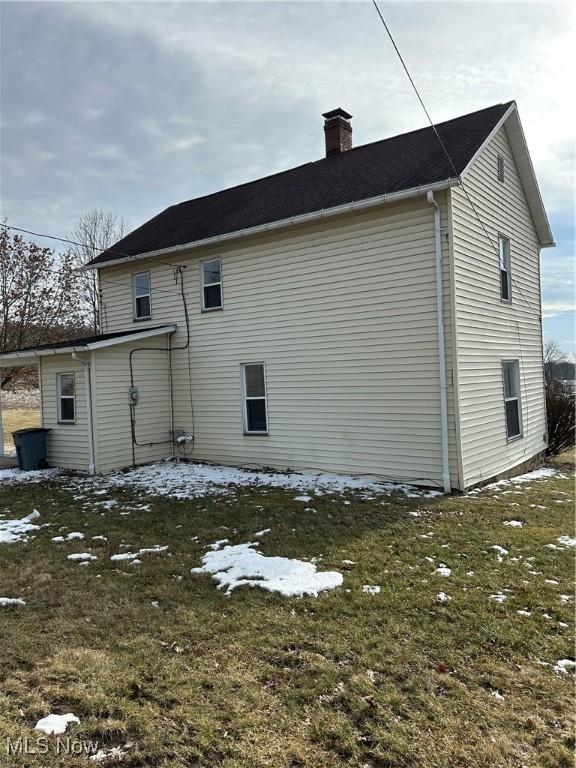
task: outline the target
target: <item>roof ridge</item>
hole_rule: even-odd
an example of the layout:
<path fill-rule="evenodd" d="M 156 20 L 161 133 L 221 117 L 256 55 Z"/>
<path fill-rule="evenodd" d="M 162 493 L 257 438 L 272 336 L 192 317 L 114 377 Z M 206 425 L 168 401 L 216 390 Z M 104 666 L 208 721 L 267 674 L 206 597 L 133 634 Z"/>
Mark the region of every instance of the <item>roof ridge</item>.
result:
<path fill-rule="evenodd" d="M 226 192 L 287 174 L 299 169 L 351 154 L 361 149 L 428 130 L 432 130 L 432 126 L 428 125 L 381 139 L 378 139 L 352 148 L 343 153 L 306 162 L 294 167 L 263 176 L 209 193 L 188 199 L 168 206 L 164 211 L 168 210 L 200 200 L 204 200 L 213 196 L 222 194 Z M 436 128 L 499 107 L 509 107 L 516 102 L 512 100 L 508 102 L 499 103 L 434 124 Z"/>
<path fill-rule="evenodd" d="M 447 179 L 452 176 L 449 165 L 462 171 L 494 128 L 511 110 L 514 100 L 490 106 L 437 123 L 364 144 L 332 157 L 325 157 L 171 205 L 135 229 L 107 250 L 95 257 L 87 266 L 94 266 L 114 261 L 121 251 L 127 258 L 239 231 L 364 199 Z M 446 159 L 439 146 L 444 143 L 448 150 Z M 440 142 L 434 134 L 437 128 Z"/>

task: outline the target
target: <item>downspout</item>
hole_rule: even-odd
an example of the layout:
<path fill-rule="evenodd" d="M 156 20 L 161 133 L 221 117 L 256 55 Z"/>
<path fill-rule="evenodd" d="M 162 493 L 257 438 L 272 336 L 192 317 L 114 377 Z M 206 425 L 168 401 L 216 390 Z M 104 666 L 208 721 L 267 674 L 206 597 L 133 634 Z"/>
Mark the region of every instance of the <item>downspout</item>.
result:
<path fill-rule="evenodd" d="M 435 200 L 433 193 L 430 189 L 427 193 L 427 201 L 434 209 L 435 260 L 437 317 L 437 325 L 439 352 L 439 366 L 440 388 L 442 459 L 442 475 L 444 493 L 451 493 L 451 487 L 449 467 L 447 398 L 445 341 L 444 326 L 443 294 L 442 254 L 441 235 L 440 209 L 438 204 Z"/>
<path fill-rule="evenodd" d="M 94 434 L 92 412 L 92 397 L 91 374 L 91 366 L 89 362 L 84 361 L 78 356 L 76 352 L 72 352 L 72 359 L 78 362 L 84 367 L 87 408 L 87 415 L 89 439 L 89 465 L 88 470 L 90 475 L 95 474 L 95 459 Z"/>
<path fill-rule="evenodd" d="M 1 381 L 2 367 L 0 367 L 0 456 L 4 456 L 4 440 L 3 419 L 2 396 Z"/>

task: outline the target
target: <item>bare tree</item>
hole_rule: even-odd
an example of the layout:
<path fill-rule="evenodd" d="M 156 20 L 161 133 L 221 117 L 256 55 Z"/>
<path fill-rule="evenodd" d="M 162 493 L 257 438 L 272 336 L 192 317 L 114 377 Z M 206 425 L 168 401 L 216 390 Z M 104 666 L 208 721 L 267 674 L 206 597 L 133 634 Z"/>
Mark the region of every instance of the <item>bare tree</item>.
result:
<path fill-rule="evenodd" d="M 558 344 L 554 341 L 549 341 L 544 346 L 544 369 L 546 384 L 546 386 L 550 386 L 554 378 L 554 374 L 555 364 L 567 359 L 565 355 Z"/>
<path fill-rule="evenodd" d="M 57 255 L 52 249 L 39 246 L 17 234 L 12 235 L 6 226 L 0 226 L 0 352 L 60 340 L 78 332 L 84 332 L 77 294 L 77 283 L 72 256 L 68 253 Z M 15 378 L 17 369 L 2 369 L 2 386 Z"/>
<path fill-rule="evenodd" d="M 71 246 L 71 252 L 76 268 L 79 268 L 102 252 L 110 248 L 126 234 L 127 228 L 126 222 L 115 214 L 95 209 L 81 214 L 69 238 L 79 244 Z M 98 333 L 100 328 L 99 294 L 96 270 L 78 271 L 78 284 L 81 302 L 86 312 L 87 319 L 94 333 Z"/>
<path fill-rule="evenodd" d="M 546 395 L 548 441 L 548 455 L 556 455 L 574 446 L 576 421 L 575 406 L 575 396 L 572 387 L 561 380 L 559 373 L 564 365 L 569 364 L 566 356 L 556 342 L 550 341 L 544 347 L 544 363 Z"/>

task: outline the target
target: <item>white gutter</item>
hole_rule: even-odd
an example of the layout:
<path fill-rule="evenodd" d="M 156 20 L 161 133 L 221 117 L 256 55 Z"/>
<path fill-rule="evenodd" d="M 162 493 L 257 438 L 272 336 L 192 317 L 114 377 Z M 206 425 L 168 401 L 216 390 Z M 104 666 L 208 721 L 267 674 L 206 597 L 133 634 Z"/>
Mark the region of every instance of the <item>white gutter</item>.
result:
<path fill-rule="evenodd" d="M 427 201 L 434 209 L 435 257 L 437 314 L 437 326 L 439 350 L 440 403 L 441 409 L 442 472 L 444 493 L 451 493 L 451 488 L 449 465 L 448 440 L 447 394 L 446 377 L 446 366 L 443 297 L 442 255 L 440 209 L 434 198 L 433 191 L 429 190 L 427 194 Z"/>
<path fill-rule="evenodd" d="M 125 335 L 97 342 L 93 342 L 85 345 L 24 351 L 20 352 L 16 351 L 4 355 L 0 354 L 0 367 L 11 367 L 17 360 L 64 354 L 74 354 L 80 352 L 92 351 L 107 347 L 160 335 L 171 334 L 178 329 L 176 324 L 171 324 L 150 330 L 145 330 L 135 333 L 128 333 Z"/>
<path fill-rule="evenodd" d="M 4 457 L 4 437 L 3 420 L 2 397 L 1 380 L 0 376 L 0 457 Z"/>
<path fill-rule="evenodd" d="M 95 474 L 95 448 L 94 433 L 92 413 L 93 409 L 92 402 L 91 371 L 91 364 L 79 358 L 76 352 L 72 352 L 72 358 L 84 367 L 86 395 L 87 407 L 86 406 L 89 438 L 89 464 L 88 468 L 90 476 Z"/>
<path fill-rule="evenodd" d="M 423 195 L 430 191 L 440 191 L 459 184 L 459 180 L 455 178 L 450 178 L 442 181 L 382 195 L 313 212 L 299 215 L 269 223 L 210 237 L 171 247 L 105 261 L 100 263 L 83 265 L 79 271 L 84 271 L 112 266 L 134 261 L 177 254 L 191 249 L 249 236 L 342 214 Z"/>

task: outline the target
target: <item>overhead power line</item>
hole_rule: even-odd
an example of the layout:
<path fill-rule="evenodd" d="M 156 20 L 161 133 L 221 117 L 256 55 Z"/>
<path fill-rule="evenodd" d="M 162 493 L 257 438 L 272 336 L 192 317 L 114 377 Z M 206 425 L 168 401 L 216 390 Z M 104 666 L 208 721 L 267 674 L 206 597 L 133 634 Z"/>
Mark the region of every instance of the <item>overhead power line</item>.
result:
<path fill-rule="evenodd" d="M 67 238 L 52 235 L 44 233 L 40 233 L 8 224 L 5 222 L 0 222 L 0 226 L 15 231 L 34 236 L 62 242 L 81 247 L 93 252 L 94 246 Z M 136 254 L 128 254 L 108 248 L 105 251 L 120 257 L 127 258 L 134 258 Z M 175 264 L 158 259 L 154 257 L 148 257 L 148 260 L 171 267 L 181 267 L 182 265 Z"/>
<path fill-rule="evenodd" d="M 478 212 L 474 203 L 469 194 L 466 186 L 451 157 L 421 96 L 388 25 L 378 5 L 377 0 L 371 0 L 390 40 L 405 72 L 435 135 L 475 215 L 479 222 L 490 245 L 499 260 L 500 256 L 498 247 L 493 241 L 484 222 Z M 512 274 L 510 274 L 511 280 L 518 290 L 524 300 L 531 309 L 533 309 L 531 302 L 527 299 L 520 287 L 514 279 Z"/>

